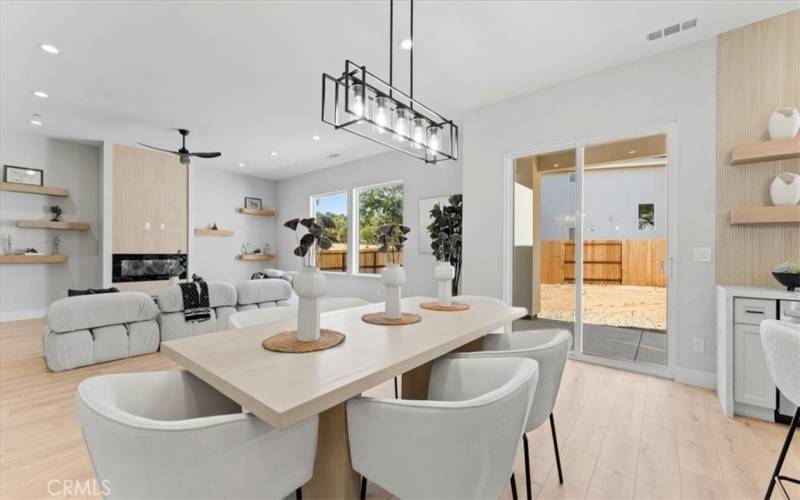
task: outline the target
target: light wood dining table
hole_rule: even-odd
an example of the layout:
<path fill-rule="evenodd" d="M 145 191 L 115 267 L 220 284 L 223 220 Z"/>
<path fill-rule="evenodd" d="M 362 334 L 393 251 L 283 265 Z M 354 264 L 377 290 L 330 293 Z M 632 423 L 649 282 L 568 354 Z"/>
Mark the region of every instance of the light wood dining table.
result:
<path fill-rule="evenodd" d="M 527 313 L 523 308 L 513 308 L 492 299 L 474 297 L 463 299 L 471 308 L 461 312 L 440 312 L 421 309 L 419 303 L 435 300 L 428 297 L 403 298 L 403 311 L 420 314 L 422 322 L 401 326 L 378 326 L 361 321 L 362 314 L 383 311 L 382 303 L 322 313 L 321 326 L 346 334 L 345 342 L 334 348 L 313 353 L 293 354 L 271 352 L 262 348 L 262 341 L 273 334 L 296 328 L 296 319 L 173 340 L 161 344 L 161 350 L 168 357 L 273 427 L 282 429 L 315 415 L 319 415 L 318 447 L 313 478 L 302 487 L 305 498 L 357 498 L 359 494 L 359 475 L 351 467 L 347 430 L 346 401 L 396 376 L 402 375 L 402 397 L 406 399 L 426 399 L 431 365 L 436 359 L 452 351 L 479 349 L 482 338 L 491 331 L 508 324 Z"/>

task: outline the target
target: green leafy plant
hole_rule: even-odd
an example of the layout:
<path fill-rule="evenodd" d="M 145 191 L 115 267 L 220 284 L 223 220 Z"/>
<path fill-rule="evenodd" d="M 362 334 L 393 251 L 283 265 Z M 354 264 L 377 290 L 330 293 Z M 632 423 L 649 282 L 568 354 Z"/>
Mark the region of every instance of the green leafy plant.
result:
<path fill-rule="evenodd" d="M 322 251 L 330 249 L 332 245 L 332 241 L 327 234 L 327 230 L 336 228 L 332 219 L 322 216 L 319 223 L 314 218 L 292 219 L 284 223 L 284 227 L 291 229 L 295 234 L 298 245 L 293 251 L 294 255 L 301 257 L 305 267 L 318 267 L 321 254 Z M 305 228 L 306 232 L 301 237 L 298 230 L 299 226 Z"/>
<path fill-rule="evenodd" d="M 380 234 L 377 239 L 380 246 L 378 251 L 385 254 L 388 261 L 394 264 L 399 264 L 401 252 L 407 239 L 406 235 L 410 232 L 410 228 L 406 226 L 398 224 L 386 224 L 380 228 Z"/>
<path fill-rule="evenodd" d="M 176 254 L 176 259 L 172 262 L 168 268 L 168 273 L 169 277 L 176 277 L 180 278 L 185 273 L 187 264 L 186 254 L 183 254 L 179 249 Z"/>
<path fill-rule="evenodd" d="M 800 264 L 796 263 L 789 262 L 785 262 L 775 267 L 774 272 L 777 273 L 783 273 L 796 274 L 800 274 Z"/>
<path fill-rule="evenodd" d="M 430 211 L 431 222 L 427 228 L 432 241 L 431 246 L 434 255 L 437 261 L 449 262 L 455 268 L 455 276 L 452 283 L 452 294 L 457 296 L 460 282 L 462 263 L 462 224 L 463 220 L 462 209 L 462 194 L 450 195 L 447 205 L 441 206 L 437 203 Z"/>

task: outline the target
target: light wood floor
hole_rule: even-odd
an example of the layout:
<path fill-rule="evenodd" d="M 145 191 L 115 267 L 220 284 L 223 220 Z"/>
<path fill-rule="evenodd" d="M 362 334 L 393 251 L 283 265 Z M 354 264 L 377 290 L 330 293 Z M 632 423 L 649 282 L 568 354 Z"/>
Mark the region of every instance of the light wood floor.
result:
<path fill-rule="evenodd" d="M 724 418 L 714 392 L 655 378 L 582 363 L 568 362 L 555 412 L 566 484 L 559 486 L 548 425 L 530 433 L 535 497 L 540 498 L 686 498 L 761 498 L 788 427 L 744 418 Z M 48 372 L 41 354 L 41 320 L 0 323 L 0 495 L 3 499 L 50 498 L 48 482 L 52 480 L 90 480 L 93 472 L 80 432 L 74 410 L 74 391 L 81 380 L 102 373 L 174 369 L 178 367 L 158 353 L 59 373 Z M 796 439 L 787 459 L 785 473 L 800 477 L 800 439 Z M 520 494 L 524 496 L 524 468 L 521 454 L 515 467 Z M 374 395 L 391 396 L 391 381 L 371 391 Z M 369 497 L 385 498 L 390 495 L 370 483 Z M 789 491 L 800 499 L 800 488 Z M 507 487 L 502 497 L 511 497 Z"/>

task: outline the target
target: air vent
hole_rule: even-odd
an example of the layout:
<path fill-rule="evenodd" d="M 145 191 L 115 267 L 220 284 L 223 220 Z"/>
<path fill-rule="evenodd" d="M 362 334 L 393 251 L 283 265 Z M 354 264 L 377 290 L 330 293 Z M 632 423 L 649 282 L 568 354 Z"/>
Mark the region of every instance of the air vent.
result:
<path fill-rule="evenodd" d="M 647 36 L 647 41 L 654 41 L 658 39 L 678 33 L 685 30 L 695 28 L 697 25 L 697 18 L 688 20 L 681 23 L 670 25 L 660 30 L 649 33 Z"/>

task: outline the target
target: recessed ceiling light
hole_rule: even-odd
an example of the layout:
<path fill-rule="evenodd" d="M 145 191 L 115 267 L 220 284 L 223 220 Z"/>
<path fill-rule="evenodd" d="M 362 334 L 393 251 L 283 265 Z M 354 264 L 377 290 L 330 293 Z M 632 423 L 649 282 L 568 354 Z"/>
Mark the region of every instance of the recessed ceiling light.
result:
<path fill-rule="evenodd" d="M 634 149 L 628 151 L 628 154 L 631 155 L 635 154 L 637 151 Z"/>
<path fill-rule="evenodd" d="M 50 54 L 57 54 L 60 52 L 58 48 L 50 44 L 40 44 L 39 46 L 41 50 L 42 50 Z"/>
<path fill-rule="evenodd" d="M 403 50 L 409 50 L 413 47 L 413 43 L 411 39 L 403 39 L 400 45 Z"/>
<path fill-rule="evenodd" d="M 272 155 L 273 157 L 278 155 L 278 153 L 274 151 L 270 153 L 271 157 Z"/>
<path fill-rule="evenodd" d="M 49 96 L 46 92 L 39 90 L 34 90 L 36 91 L 31 91 L 32 94 L 37 97 L 42 98 L 48 98 Z"/>
<path fill-rule="evenodd" d="M 555 163 L 554 166 L 556 168 L 557 168 L 561 165 L 559 163 Z"/>
<path fill-rule="evenodd" d="M 34 175 L 37 173 L 33 170 L 27 170 L 26 173 L 28 175 Z"/>
<path fill-rule="evenodd" d="M 42 121 L 38 119 L 33 119 L 29 120 L 29 122 L 31 125 L 38 126 L 42 126 Z"/>
<path fill-rule="evenodd" d="M 311 138 L 315 141 L 320 141 L 321 139 L 321 137 L 317 135 L 315 135 Z"/>
<path fill-rule="evenodd" d="M 243 163 L 238 163 L 238 167 L 245 167 L 245 164 Z"/>

